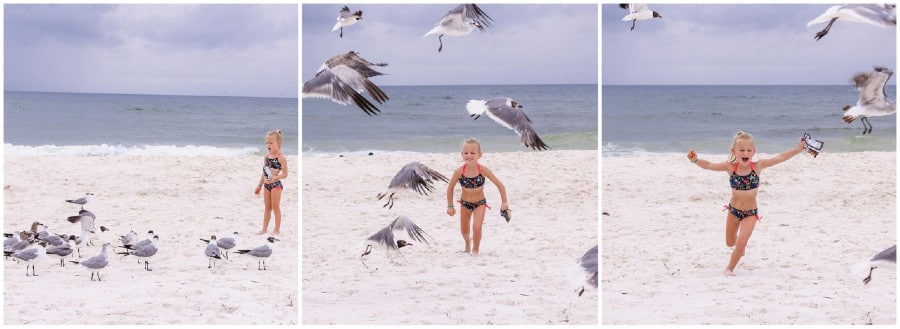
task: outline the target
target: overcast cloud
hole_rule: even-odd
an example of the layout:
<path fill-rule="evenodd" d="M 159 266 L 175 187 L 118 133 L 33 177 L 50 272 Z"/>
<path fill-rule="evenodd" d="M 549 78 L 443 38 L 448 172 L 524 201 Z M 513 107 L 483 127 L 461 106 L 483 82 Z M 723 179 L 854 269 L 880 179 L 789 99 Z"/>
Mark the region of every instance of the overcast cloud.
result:
<path fill-rule="evenodd" d="M 685 4 L 651 4 L 650 9 L 659 12 L 662 18 L 637 22 L 635 29 L 630 31 L 631 23 L 620 20 L 629 12 L 615 4 L 603 4 L 602 9 L 602 84 L 847 84 L 855 73 L 870 70 L 874 65 L 896 68 L 896 29 L 888 29 L 860 23 L 837 21 L 827 35 L 818 42 L 812 37 L 827 24 L 818 24 L 807 28 L 806 23 L 820 15 L 833 4 L 755 4 L 733 5 Z"/>
<path fill-rule="evenodd" d="M 298 18 L 296 5 L 19 5 L 9 4 L 4 6 L 4 90 L 191 95 L 210 95 L 288 97 L 298 97 Z"/>
<path fill-rule="evenodd" d="M 337 31 L 331 32 L 342 4 L 303 4 L 302 9 L 302 80 L 309 80 L 322 63 L 330 57 L 352 50 L 360 52 L 361 56 L 372 62 L 387 62 L 388 66 L 378 70 L 388 75 L 373 78 L 378 85 L 537 84 L 596 84 L 599 61 L 598 44 L 598 6 L 594 4 L 545 5 L 527 4 L 478 4 L 493 20 L 493 26 L 483 33 L 477 30 L 464 37 L 444 36 L 444 50 L 439 54 L 437 35 L 422 38 L 455 4 L 430 4 L 426 5 L 406 4 L 348 4 L 351 11 L 363 10 L 363 21 L 344 29 L 344 37 L 340 39 Z"/>

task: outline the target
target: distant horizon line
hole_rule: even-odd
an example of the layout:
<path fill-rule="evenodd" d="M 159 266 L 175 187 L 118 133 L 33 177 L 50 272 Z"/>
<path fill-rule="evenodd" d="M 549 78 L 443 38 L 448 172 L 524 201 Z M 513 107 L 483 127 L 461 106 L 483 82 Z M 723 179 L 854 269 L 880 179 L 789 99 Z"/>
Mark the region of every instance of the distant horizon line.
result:
<path fill-rule="evenodd" d="M 748 83 L 740 84 L 672 84 L 646 84 L 636 83 L 634 84 L 601 84 L 601 86 L 837 86 L 852 85 L 848 83 L 846 84 L 824 84 L 802 83 L 798 84 L 776 83 L 771 83 L 767 84 L 763 83 L 746 84 Z M 885 86 L 896 86 L 896 83 L 889 83 Z"/>
<path fill-rule="evenodd" d="M 275 98 L 294 99 L 298 99 L 298 96 L 252 96 L 230 95 L 229 94 L 219 95 L 205 94 L 207 95 L 181 94 L 170 94 L 148 93 L 122 92 L 93 92 L 71 91 L 58 91 L 36 90 L 4 90 L 4 92 L 42 93 L 80 94 L 94 94 L 117 95 L 129 95 L 152 96 L 173 96 L 196 97 L 228 97 L 251 98 Z"/>

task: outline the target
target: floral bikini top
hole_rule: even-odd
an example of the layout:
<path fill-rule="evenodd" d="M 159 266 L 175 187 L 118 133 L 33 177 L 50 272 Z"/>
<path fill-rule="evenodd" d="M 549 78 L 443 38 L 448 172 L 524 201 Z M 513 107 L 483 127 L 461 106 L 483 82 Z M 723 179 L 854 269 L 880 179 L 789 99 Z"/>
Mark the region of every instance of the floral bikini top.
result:
<path fill-rule="evenodd" d="M 278 160 L 278 156 L 282 155 L 280 154 L 274 158 L 268 158 L 268 156 L 264 156 L 264 162 L 263 173 L 265 174 L 266 178 L 271 178 L 272 176 L 271 169 L 277 169 L 281 170 L 282 166 Z"/>
<path fill-rule="evenodd" d="M 463 165 L 461 173 L 459 180 L 460 185 L 464 188 L 470 188 L 468 189 L 478 188 L 483 186 L 485 182 L 485 178 L 482 174 L 480 164 L 478 166 L 478 175 L 474 177 L 466 177 L 464 176 L 467 166 Z"/>
<path fill-rule="evenodd" d="M 750 166 L 751 168 L 751 172 L 744 176 L 739 176 L 736 172 L 738 164 L 736 162 L 732 172 L 730 176 L 730 183 L 732 188 L 736 190 L 752 190 L 758 188 L 759 184 L 759 177 L 755 170 L 753 163 L 751 162 Z"/>

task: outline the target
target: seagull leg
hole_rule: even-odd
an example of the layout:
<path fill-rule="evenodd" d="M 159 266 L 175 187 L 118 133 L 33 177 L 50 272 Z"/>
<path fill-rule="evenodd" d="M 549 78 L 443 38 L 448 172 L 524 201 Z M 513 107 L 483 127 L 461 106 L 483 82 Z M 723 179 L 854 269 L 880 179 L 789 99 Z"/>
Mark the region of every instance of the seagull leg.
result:
<path fill-rule="evenodd" d="M 817 34 L 813 37 L 818 41 L 819 40 L 827 34 L 835 21 L 839 18 L 836 17 L 831 19 L 831 20 L 824 29 L 816 33 Z"/>
<path fill-rule="evenodd" d="M 343 29 L 341 26 L 340 31 L 340 36 L 338 37 L 342 38 L 342 33 L 343 35 L 342 31 L 343 33 Z"/>
<path fill-rule="evenodd" d="M 632 26 L 630 30 L 633 31 L 635 27 L 636 21 L 636 20 L 635 18 L 632 22 Z"/>
<path fill-rule="evenodd" d="M 439 54 L 440 53 L 442 49 L 442 38 L 443 34 L 440 34 L 439 37 L 439 41 L 440 45 L 438 49 Z"/>
<path fill-rule="evenodd" d="M 95 272 L 93 270 L 91 273 L 92 277 L 91 275 L 91 281 L 94 281 L 94 276 Z"/>
<path fill-rule="evenodd" d="M 872 275 L 872 271 L 877 267 L 870 267 L 870 271 L 868 276 L 867 277 L 863 279 L 864 284 L 868 284 L 871 280 Z"/>
<path fill-rule="evenodd" d="M 149 262 L 145 260 L 145 270 L 150 271 L 151 271 L 153 270 L 149 268 Z"/>
<path fill-rule="evenodd" d="M 578 295 L 580 298 L 585 290 L 584 287 L 585 286 L 582 286 L 580 292 L 579 291 Z"/>

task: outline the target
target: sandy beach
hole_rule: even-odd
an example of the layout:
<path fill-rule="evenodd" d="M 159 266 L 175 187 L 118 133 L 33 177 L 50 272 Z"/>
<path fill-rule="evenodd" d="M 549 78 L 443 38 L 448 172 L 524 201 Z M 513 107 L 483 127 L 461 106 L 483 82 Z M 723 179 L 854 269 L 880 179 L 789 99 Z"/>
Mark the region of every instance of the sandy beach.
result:
<path fill-rule="evenodd" d="M 559 151 L 491 153 L 486 149 L 481 164 L 490 168 L 506 187 L 513 218 L 508 224 L 499 214 L 500 198 L 496 187 L 489 182 L 485 186 L 486 201 L 494 208 L 486 212 L 480 257 L 473 257 L 463 252 L 464 244 L 459 231 L 459 215 L 451 217 L 446 214 L 446 183 L 438 182 L 435 193 L 423 196 L 408 192 L 397 196 L 392 210 L 381 206 L 386 202 L 376 199 L 399 169 L 408 162 L 418 161 L 448 176 L 462 164 L 459 154 L 402 154 L 343 157 L 303 156 L 302 322 L 306 324 L 598 324 L 598 290 L 589 287 L 580 298 L 566 275 L 586 251 L 598 243 L 597 182 L 597 151 Z M 383 250 L 376 250 L 366 257 L 365 265 L 359 260 L 363 249 L 357 244 L 389 224 L 399 215 L 407 215 L 432 237 L 432 244 L 417 244 L 401 249 L 404 259 L 390 260 Z M 459 198 L 459 185 L 453 197 Z"/>
<path fill-rule="evenodd" d="M 602 321 L 603 325 L 644 324 L 897 324 L 896 272 L 875 269 L 872 281 L 866 286 L 862 281 L 868 271 L 853 270 L 855 266 L 896 242 L 896 154 L 892 152 L 822 153 L 816 158 L 804 154 L 762 171 L 758 202 L 762 220 L 756 225 L 744 256 L 736 269 L 736 278 L 722 275 L 732 249 L 724 245 L 725 213 L 721 210 L 731 195 L 726 173 L 702 170 L 687 160 L 686 153 L 680 154 L 603 157 L 601 165 L 602 185 L 601 210 L 610 214 L 602 216 Z M 699 154 L 701 159 L 724 162 L 726 155 Z M 756 161 L 772 154 L 756 154 Z"/>
<path fill-rule="evenodd" d="M 80 206 L 64 202 L 93 191 L 94 195 L 85 208 L 96 214 L 96 225 L 111 229 L 98 237 L 117 245 L 117 236 L 134 229 L 142 239 L 150 229 L 159 236 L 159 252 L 148 261 L 152 271 L 148 271 L 131 256 L 112 255 L 108 266 L 100 272 L 104 281 L 91 281 L 91 272 L 68 261 L 65 267 L 60 267 L 58 258 L 49 256 L 36 262 L 36 276 L 25 277 L 26 266 L 8 259 L 4 261 L 4 324 L 298 324 L 299 309 L 298 286 L 298 156 L 287 156 L 291 171 L 285 180 L 281 206 L 283 215 L 281 234 L 265 271 L 257 270 L 257 259 L 231 252 L 230 260 L 220 261 L 216 267 L 208 269 L 208 260 L 203 253 L 206 244 L 198 239 L 239 232 L 238 249 L 251 249 L 263 245 L 266 237 L 255 235 L 262 223 L 263 198 L 252 194 L 261 170 L 261 157 L 127 156 L 7 156 L 4 160 L 4 233 L 25 229 L 34 221 L 45 223 L 53 233 L 79 234 L 81 225 L 69 223 L 65 218 L 78 213 Z M 81 247 L 83 259 L 99 254 L 100 246 Z"/>

